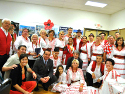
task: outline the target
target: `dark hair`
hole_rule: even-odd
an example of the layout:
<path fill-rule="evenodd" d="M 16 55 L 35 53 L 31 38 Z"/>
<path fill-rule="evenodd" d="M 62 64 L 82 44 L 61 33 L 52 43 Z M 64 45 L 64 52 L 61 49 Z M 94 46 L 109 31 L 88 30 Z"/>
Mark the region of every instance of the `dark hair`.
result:
<path fill-rule="evenodd" d="M 52 32 L 54 33 L 55 36 L 55 31 L 53 30 L 49 30 L 48 34 Z"/>
<path fill-rule="evenodd" d="M 70 29 L 74 29 L 70 27 L 69 26 L 68 30 Z"/>
<path fill-rule="evenodd" d="M 28 48 L 24 45 L 20 45 L 18 48 L 19 51 L 21 47 L 23 47 Z"/>
<path fill-rule="evenodd" d="M 44 51 L 44 55 L 46 51 L 50 52 L 51 54 L 51 51 L 47 49 Z"/>
<path fill-rule="evenodd" d="M 59 52 L 59 47 L 55 47 L 54 52 Z"/>
<path fill-rule="evenodd" d="M 117 33 L 121 34 L 119 32 L 115 32 L 115 34 Z"/>
<path fill-rule="evenodd" d="M 57 68 L 55 75 L 57 78 L 58 79 L 60 74 L 59 71 L 59 67 L 62 67 L 64 69 L 62 65 L 59 65 Z"/>
<path fill-rule="evenodd" d="M 69 37 L 68 40 L 71 38 L 72 39 L 74 38 L 71 37 Z"/>
<path fill-rule="evenodd" d="M 87 40 L 87 36 L 84 36 L 81 38 L 86 37 Z"/>
<path fill-rule="evenodd" d="M 115 61 L 113 59 L 109 58 L 107 58 L 105 62 L 105 65 L 107 61 L 110 61 L 114 67 L 115 64 Z"/>
<path fill-rule="evenodd" d="M 29 33 L 29 29 L 25 28 L 23 30 L 22 28 L 22 33 L 24 30 L 28 30 Z"/>
<path fill-rule="evenodd" d="M 96 58 L 97 56 L 102 58 L 102 55 L 97 55 Z"/>
<path fill-rule="evenodd" d="M 118 37 L 116 40 L 115 47 L 116 45 L 116 49 L 118 47 L 118 43 L 117 43 L 121 38 L 123 43 L 122 44 L 122 49 L 124 46 L 124 41 L 123 37 Z"/>
<path fill-rule="evenodd" d="M 22 58 L 23 59 L 25 57 L 27 57 L 28 60 L 28 55 L 26 54 L 21 54 L 19 58 L 19 60 L 20 62 Z"/>
<path fill-rule="evenodd" d="M 105 37 L 107 35 L 103 32 L 98 35 L 104 34 Z"/>

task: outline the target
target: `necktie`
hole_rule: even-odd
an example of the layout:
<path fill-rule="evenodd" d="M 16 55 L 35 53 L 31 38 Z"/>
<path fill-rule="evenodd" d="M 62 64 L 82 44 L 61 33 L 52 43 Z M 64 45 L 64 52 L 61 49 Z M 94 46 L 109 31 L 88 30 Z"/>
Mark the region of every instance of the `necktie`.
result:
<path fill-rule="evenodd" d="M 47 65 L 47 61 L 45 61 L 45 67 Z"/>

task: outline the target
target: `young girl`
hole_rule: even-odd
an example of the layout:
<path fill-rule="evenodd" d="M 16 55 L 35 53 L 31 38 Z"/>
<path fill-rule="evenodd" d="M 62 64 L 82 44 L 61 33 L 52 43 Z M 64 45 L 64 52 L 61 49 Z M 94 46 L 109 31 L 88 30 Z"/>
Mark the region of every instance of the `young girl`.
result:
<path fill-rule="evenodd" d="M 67 73 L 63 72 L 63 66 L 61 65 L 60 64 L 57 68 L 55 75 L 56 76 L 58 80 L 57 79 L 57 83 L 55 83 L 52 89 L 52 92 L 57 92 L 55 91 L 60 92 L 64 92 L 68 87 L 66 83 L 66 74 Z"/>

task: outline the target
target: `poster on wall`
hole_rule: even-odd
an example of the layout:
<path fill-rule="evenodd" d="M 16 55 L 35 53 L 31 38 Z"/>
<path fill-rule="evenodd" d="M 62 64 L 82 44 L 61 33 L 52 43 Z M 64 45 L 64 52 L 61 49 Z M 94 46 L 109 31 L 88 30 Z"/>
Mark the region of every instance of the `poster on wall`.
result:
<path fill-rule="evenodd" d="M 44 29 L 44 25 L 36 25 L 36 33 L 39 37 L 40 35 L 39 33 L 41 29 Z"/>
<path fill-rule="evenodd" d="M 61 27 L 60 25 L 59 30 L 60 31 L 64 31 L 65 34 L 69 33 L 67 32 L 69 27 Z"/>
<path fill-rule="evenodd" d="M 20 25 L 19 28 L 19 36 L 23 35 L 22 34 L 22 29 L 26 28 L 29 29 L 29 34 L 31 38 L 32 34 L 36 33 L 35 32 L 35 27 L 34 26 L 30 26 Z"/>

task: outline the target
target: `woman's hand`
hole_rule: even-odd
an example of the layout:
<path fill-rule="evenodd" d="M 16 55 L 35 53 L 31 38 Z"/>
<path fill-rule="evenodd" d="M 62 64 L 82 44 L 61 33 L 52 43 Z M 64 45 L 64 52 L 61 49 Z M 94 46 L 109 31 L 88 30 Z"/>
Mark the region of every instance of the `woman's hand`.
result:
<path fill-rule="evenodd" d="M 30 92 L 26 91 L 25 90 L 24 94 L 32 94 Z"/>
<path fill-rule="evenodd" d="M 34 55 L 33 56 L 37 54 L 35 52 L 31 52 L 33 53 L 30 53 L 30 55 Z"/>
<path fill-rule="evenodd" d="M 79 92 L 82 92 L 83 91 L 83 87 L 80 86 L 79 88 Z"/>
<path fill-rule="evenodd" d="M 92 78 L 95 79 L 96 77 L 94 73 L 92 73 Z"/>

